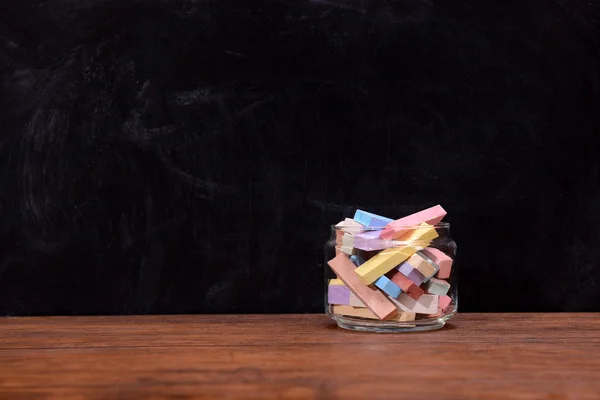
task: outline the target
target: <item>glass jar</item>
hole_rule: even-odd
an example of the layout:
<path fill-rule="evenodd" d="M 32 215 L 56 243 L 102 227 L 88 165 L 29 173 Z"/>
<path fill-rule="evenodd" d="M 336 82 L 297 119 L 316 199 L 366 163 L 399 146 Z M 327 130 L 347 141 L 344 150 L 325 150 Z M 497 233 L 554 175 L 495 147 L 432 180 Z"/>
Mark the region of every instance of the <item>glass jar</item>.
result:
<path fill-rule="evenodd" d="M 379 236 L 385 227 L 363 227 L 335 225 L 331 227 L 331 236 L 325 246 L 325 311 L 341 328 L 361 331 L 388 332 L 424 331 L 442 328 L 456 313 L 458 304 L 455 257 L 457 245 L 450 237 L 450 223 L 440 223 L 436 225 L 427 225 L 396 227 L 401 236 L 392 240 L 384 240 Z"/>

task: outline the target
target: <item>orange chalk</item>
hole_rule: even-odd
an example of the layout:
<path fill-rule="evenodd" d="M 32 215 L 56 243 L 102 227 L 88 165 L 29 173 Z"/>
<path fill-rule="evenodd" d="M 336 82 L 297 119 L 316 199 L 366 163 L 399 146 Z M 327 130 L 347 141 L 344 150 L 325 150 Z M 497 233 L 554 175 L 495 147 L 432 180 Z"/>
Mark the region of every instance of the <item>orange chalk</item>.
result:
<path fill-rule="evenodd" d="M 442 310 L 440 311 L 445 312 L 448 308 L 450 305 L 452 300 L 449 296 L 445 295 L 441 296 L 439 296 L 438 303 L 438 307 Z"/>
<path fill-rule="evenodd" d="M 348 316 L 358 317 L 370 319 L 379 319 L 367 308 L 361 307 L 357 307 L 342 305 L 333 305 L 333 313 L 341 315 Z M 414 321 L 417 313 L 405 312 L 398 312 L 397 314 L 387 319 L 387 321 L 395 321 L 399 322 Z"/>

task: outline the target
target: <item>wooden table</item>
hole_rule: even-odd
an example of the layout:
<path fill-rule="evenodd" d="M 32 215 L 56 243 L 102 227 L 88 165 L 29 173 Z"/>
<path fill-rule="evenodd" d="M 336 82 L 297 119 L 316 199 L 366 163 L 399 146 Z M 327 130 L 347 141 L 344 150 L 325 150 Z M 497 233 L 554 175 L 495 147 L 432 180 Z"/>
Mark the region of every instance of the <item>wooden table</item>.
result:
<path fill-rule="evenodd" d="M 425 333 L 397 334 L 368 334 L 341 330 L 323 315 L 253 315 L 0 318 L 0 399 L 133 399 L 237 397 L 268 398 L 317 398 L 470 399 L 600 399 L 600 314 L 585 314 L 460 314 L 443 330 Z"/>

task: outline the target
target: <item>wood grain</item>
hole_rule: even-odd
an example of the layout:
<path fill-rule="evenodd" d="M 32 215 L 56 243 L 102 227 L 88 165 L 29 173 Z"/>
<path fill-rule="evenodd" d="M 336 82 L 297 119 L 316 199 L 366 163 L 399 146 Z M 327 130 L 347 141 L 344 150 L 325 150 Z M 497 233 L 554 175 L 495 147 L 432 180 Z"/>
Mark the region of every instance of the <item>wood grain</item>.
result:
<path fill-rule="evenodd" d="M 382 335 L 342 331 L 323 315 L 245 315 L 77 317 L 19 318 L 0 318 L 0 399 L 136 399 L 240 397 L 259 398 L 313 398 L 492 399 L 598 399 L 600 385 L 600 314 L 461 314 L 444 330 L 426 333 Z"/>

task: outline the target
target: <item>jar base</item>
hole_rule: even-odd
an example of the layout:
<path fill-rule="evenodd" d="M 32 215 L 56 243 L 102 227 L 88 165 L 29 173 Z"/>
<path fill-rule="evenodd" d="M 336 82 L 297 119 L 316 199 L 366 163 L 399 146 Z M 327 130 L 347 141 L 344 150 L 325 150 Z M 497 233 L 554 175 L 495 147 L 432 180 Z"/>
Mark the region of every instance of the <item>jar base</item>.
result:
<path fill-rule="evenodd" d="M 344 329 L 364 332 L 385 333 L 419 332 L 435 330 L 443 328 L 447 320 L 453 317 L 455 313 L 434 319 L 425 319 L 407 322 L 397 322 L 373 321 L 350 317 L 346 317 L 339 315 L 331 315 L 332 319 L 336 322 L 339 327 Z"/>

